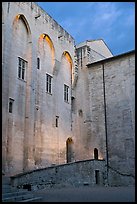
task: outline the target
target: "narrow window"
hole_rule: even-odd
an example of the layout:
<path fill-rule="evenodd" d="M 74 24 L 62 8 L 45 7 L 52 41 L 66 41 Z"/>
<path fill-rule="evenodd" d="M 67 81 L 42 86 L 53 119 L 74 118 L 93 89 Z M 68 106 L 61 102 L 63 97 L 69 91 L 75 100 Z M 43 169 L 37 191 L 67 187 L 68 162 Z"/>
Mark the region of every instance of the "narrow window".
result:
<path fill-rule="evenodd" d="M 73 112 L 75 112 L 75 99 L 72 95 L 71 100 L 72 113 Z"/>
<path fill-rule="evenodd" d="M 52 81 L 52 76 L 51 76 L 48 74 L 46 74 L 46 92 L 52 94 L 52 83 L 51 85 Z"/>
<path fill-rule="evenodd" d="M 97 160 L 98 160 L 98 149 L 96 147 L 94 150 L 94 159 Z"/>
<path fill-rule="evenodd" d="M 13 111 L 13 105 L 14 99 L 9 98 L 9 113 L 12 113 Z"/>
<path fill-rule="evenodd" d="M 37 61 L 37 69 L 40 69 L 40 58 L 38 56 Z"/>
<path fill-rule="evenodd" d="M 58 127 L 58 124 L 59 116 L 56 116 L 56 127 Z"/>
<path fill-rule="evenodd" d="M 68 102 L 68 98 L 69 86 L 68 86 L 64 84 L 64 101 L 67 102 Z"/>
<path fill-rule="evenodd" d="M 26 61 L 23 59 L 19 57 L 18 58 L 18 78 L 24 80 L 25 80 L 25 74 L 27 66 L 27 61 Z"/>

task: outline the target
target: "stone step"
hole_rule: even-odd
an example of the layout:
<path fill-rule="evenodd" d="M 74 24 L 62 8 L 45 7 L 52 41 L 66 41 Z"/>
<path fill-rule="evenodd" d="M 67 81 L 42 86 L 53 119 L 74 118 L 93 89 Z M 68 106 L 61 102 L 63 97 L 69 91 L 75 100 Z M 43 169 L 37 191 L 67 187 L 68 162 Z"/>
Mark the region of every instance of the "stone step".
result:
<path fill-rule="evenodd" d="M 13 186 L 5 184 L 3 185 L 2 186 L 2 194 L 9 193 L 17 191 L 20 191 L 15 187 L 11 187 Z"/>
<path fill-rule="evenodd" d="M 33 197 L 35 198 L 30 198 L 30 199 L 19 201 L 20 202 L 35 202 L 43 200 L 42 199 L 42 197 Z"/>
<path fill-rule="evenodd" d="M 3 176 L 2 179 L 2 185 L 6 184 L 10 184 L 10 177 Z"/>
<path fill-rule="evenodd" d="M 2 199 L 11 197 L 15 196 L 22 195 L 26 194 L 26 190 L 24 191 L 17 191 L 16 189 L 16 191 L 4 193 L 2 195 Z"/>
<path fill-rule="evenodd" d="M 11 186 L 5 185 L 3 186 L 2 184 L 2 191 L 3 195 L 5 193 L 11 192 L 13 189 L 12 190 Z"/>
<path fill-rule="evenodd" d="M 25 189 L 23 190 L 20 189 L 20 190 L 16 188 L 11 186 L 10 177 L 3 176 L 2 179 L 2 202 L 34 202 L 41 201 L 42 199 L 42 197 L 35 197 L 34 193 L 28 192 L 29 191 Z"/>
<path fill-rule="evenodd" d="M 32 198 L 34 198 L 33 194 L 28 193 L 24 194 L 15 196 L 11 196 L 3 199 L 2 201 L 5 202 L 18 202 L 22 200 L 34 199 Z"/>

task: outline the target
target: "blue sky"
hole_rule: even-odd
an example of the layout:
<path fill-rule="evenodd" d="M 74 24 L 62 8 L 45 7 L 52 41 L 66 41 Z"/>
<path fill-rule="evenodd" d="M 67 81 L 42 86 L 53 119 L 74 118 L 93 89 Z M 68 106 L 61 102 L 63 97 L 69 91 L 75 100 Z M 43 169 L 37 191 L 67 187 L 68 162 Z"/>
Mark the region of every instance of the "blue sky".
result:
<path fill-rule="evenodd" d="M 61 25 L 75 40 L 75 43 L 78 44 L 87 40 L 103 39 L 111 51 L 113 55 L 121 54 L 135 49 L 135 2 L 35 2 L 43 9 Z"/>

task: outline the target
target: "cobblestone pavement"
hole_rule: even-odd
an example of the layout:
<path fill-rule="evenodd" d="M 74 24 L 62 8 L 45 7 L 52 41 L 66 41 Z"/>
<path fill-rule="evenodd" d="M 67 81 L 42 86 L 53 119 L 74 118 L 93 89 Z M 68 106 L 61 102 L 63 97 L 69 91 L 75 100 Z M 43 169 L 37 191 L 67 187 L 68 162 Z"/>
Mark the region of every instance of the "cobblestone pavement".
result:
<path fill-rule="evenodd" d="M 35 192 L 35 196 L 37 193 L 38 195 L 43 197 L 42 201 L 40 202 L 135 202 L 135 188 L 133 187 L 90 187 L 85 186 L 81 187 L 75 187 L 69 188 L 71 187 L 46 189 L 39 190 Z"/>

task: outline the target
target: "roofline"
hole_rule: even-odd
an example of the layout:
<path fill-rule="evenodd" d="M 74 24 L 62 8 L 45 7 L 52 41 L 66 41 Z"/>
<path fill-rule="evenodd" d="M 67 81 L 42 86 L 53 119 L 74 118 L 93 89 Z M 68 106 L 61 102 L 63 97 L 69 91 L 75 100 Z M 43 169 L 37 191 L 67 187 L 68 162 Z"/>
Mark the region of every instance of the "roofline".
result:
<path fill-rule="evenodd" d="M 88 67 L 92 65 L 100 64 L 103 63 L 101 64 L 108 62 L 112 60 L 114 60 L 121 57 L 135 53 L 135 50 L 131 50 L 131 51 L 124 53 L 114 56 L 107 58 L 106 58 L 102 60 L 91 63 L 87 64 L 86 66 Z"/>
<path fill-rule="evenodd" d="M 100 39 L 86 40 L 82 42 L 75 45 L 76 49 L 79 49 L 79 48 L 85 47 L 85 46 L 89 46 L 87 45 L 88 42 L 96 42 L 96 41 L 103 41 L 104 44 L 104 43 L 108 50 L 109 50 L 109 52 L 113 55 L 113 54 L 110 48 L 110 49 L 104 40 L 105 40 L 100 38 Z M 83 43 L 84 45 L 77 48 L 77 46 L 78 46 Z M 85 43 L 85 44 L 84 43 Z"/>
<path fill-rule="evenodd" d="M 91 40 L 87 40 L 87 42 L 98 41 L 103 41 L 105 45 L 112 55 L 113 55 L 112 51 L 111 50 L 106 43 L 104 39 L 100 38 L 99 39 Z"/>
<path fill-rule="evenodd" d="M 40 8 L 44 14 L 46 14 L 59 26 L 68 34 L 66 35 L 69 35 L 73 40 L 75 44 L 75 38 L 62 26 L 51 16 L 53 15 L 51 15 L 45 10 L 36 2 L 33 2 L 36 6 Z"/>

